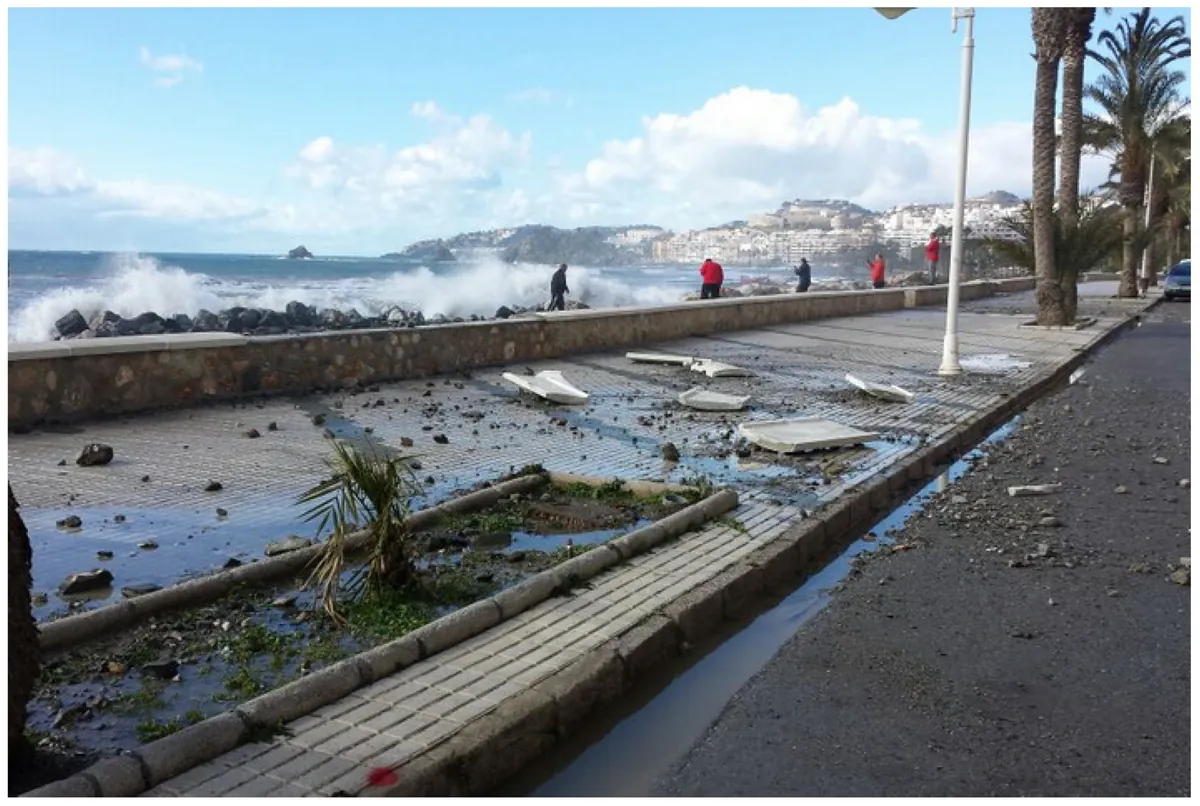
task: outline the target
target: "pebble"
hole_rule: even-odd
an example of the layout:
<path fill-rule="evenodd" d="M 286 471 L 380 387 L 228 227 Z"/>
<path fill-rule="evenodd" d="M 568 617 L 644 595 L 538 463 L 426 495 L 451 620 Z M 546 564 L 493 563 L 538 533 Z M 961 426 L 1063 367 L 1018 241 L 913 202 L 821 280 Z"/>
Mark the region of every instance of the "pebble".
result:
<path fill-rule="evenodd" d="M 268 422 L 267 429 L 269 431 L 278 431 L 278 424 L 274 421 Z"/>
<path fill-rule="evenodd" d="M 148 475 L 143 475 L 141 479 L 142 482 L 145 483 L 150 481 L 150 476 Z"/>
<path fill-rule="evenodd" d="M 82 525 L 82 521 L 80 517 L 75 515 L 71 515 L 56 522 L 56 527 L 63 529 L 79 529 Z"/>
<path fill-rule="evenodd" d="M 1152 460 L 1154 464 L 1163 465 L 1167 465 L 1170 463 L 1168 458 L 1160 456 L 1155 456 Z"/>
<path fill-rule="evenodd" d="M 111 462 L 114 456 L 114 452 L 111 446 L 101 443 L 92 443 L 85 446 L 75 463 L 80 466 L 99 466 L 106 465 Z"/>
<path fill-rule="evenodd" d="M 415 444 L 413 439 L 408 437 L 401 437 L 400 442 L 400 446 L 409 448 L 414 447 Z"/>
<path fill-rule="evenodd" d="M 120 524 L 126 522 L 126 517 L 122 514 L 116 514 L 113 518 L 114 523 Z"/>
<path fill-rule="evenodd" d="M 1190 487 L 1190 478 L 1183 478 L 1178 482 L 1178 486 L 1185 489 Z"/>
<path fill-rule="evenodd" d="M 210 480 L 203 490 L 206 492 L 214 492 L 223 490 L 223 485 L 218 481 Z"/>
<path fill-rule="evenodd" d="M 250 439 L 256 439 L 261 436 L 260 432 L 254 428 L 250 428 L 245 432 L 245 436 Z"/>
<path fill-rule="evenodd" d="M 137 544 L 139 549 L 148 550 L 154 550 L 159 547 L 156 541 L 151 540 L 147 540 L 149 541 L 144 541 Z"/>
<path fill-rule="evenodd" d="M 449 443 L 449 440 L 447 436 L 443 434 L 438 434 L 433 437 L 433 440 L 435 443 L 444 445 Z"/>
<path fill-rule="evenodd" d="M 98 560 L 111 560 L 114 556 L 114 552 L 110 550 L 100 550 L 96 552 Z"/>
<path fill-rule="evenodd" d="M 680 457 L 679 449 L 671 442 L 667 442 L 661 449 L 663 460 L 670 462 L 678 462 Z"/>
<path fill-rule="evenodd" d="M 1044 516 L 1039 520 L 1038 525 L 1043 527 L 1054 528 L 1062 527 L 1064 524 L 1060 519 L 1052 515 Z"/>
<path fill-rule="evenodd" d="M 325 415 L 321 414 L 317 414 L 311 418 L 311 421 L 314 426 L 323 426 L 326 420 Z"/>
<path fill-rule="evenodd" d="M 1114 489 L 1114 493 L 1120 495 L 1128 494 L 1129 490 L 1123 485 L 1119 485 Z"/>
<path fill-rule="evenodd" d="M 218 507 L 215 511 L 217 516 L 221 518 L 227 517 L 229 513 L 223 508 Z"/>

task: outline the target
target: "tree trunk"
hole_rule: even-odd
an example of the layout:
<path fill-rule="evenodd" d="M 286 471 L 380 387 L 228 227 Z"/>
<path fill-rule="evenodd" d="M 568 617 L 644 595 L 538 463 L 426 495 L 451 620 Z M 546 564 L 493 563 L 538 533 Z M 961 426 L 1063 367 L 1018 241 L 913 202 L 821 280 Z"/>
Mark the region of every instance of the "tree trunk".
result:
<path fill-rule="evenodd" d="M 1133 298 L 1138 296 L 1138 251 L 1135 247 L 1135 242 L 1138 230 L 1138 207 L 1123 207 L 1123 218 L 1122 267 L 1118 296 L 1124 298 Z"/>
<path fill-rule="evenodd" d="M 9 766 L 20 763 L 32 751 L 25 737 L 27 706 L 40 671 L 40 655 L 38 633 L 31 609 L 32 563 L 32 552 L 27 530 L 18 511 L 19 506 L 9 485 L 8 570 L 8 720 Z"/>
<path fill-rule="evenodd" d="M 1060 147 L 1059 215 L 1069 241 L 1073 230 L 1078 226 L 1081 158 L 1082 153 L 1083 123 L 1084 68 L 1088 43 L 1095 14 L 1095 8 L 1069 9 L 1063 57 L 1062 135 Z M 1079 267 L 1068 262 L 1056 266 L 1059 273 L 1063 297 L 1064 315 L 1067 322 L 1074 321 L 1077 308 Z"/>
<path fill-rule="evenodd" d="M 1059 326 L 1066 324 L 1062 289 L 1056 263 L 1054 230 L 1057 225 L 1053 208 L 1055 176 L 1055 102 L 1058 74 L 1058 59 L 1041 58 L 1037 61 L 1033 123 L 1033 180 L 1032 207 L 1034 238 L 1034 255 L 1037 277 L 1036 292 L 1038 325 Z M 1056 13 L 1056 9 L 1033 9 L 1035 22 L 1039 13 Z"/>

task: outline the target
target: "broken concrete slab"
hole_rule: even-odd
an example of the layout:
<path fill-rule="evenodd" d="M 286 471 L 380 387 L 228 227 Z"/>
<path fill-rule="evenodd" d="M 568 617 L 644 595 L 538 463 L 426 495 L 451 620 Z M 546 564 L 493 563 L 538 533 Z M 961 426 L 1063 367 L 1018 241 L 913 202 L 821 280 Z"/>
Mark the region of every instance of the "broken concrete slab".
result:
<path fill-rule="evenodd" d="M 1007 492 L 1010 497 L 1019 497 L 1038 496 L 1055 494 L 1061 491 L 1062 487 L 1062 483 L 1053 483 L 1051 484 L 1012 486 L 1007 488 Z"/>
<path fill-rule="evenodd" d="M 912 403 L 915 398 L 915 394 L 894 385 L 887 385 L 863 380 L 848 372 L 845 377 L 848 383 L 873 397 L 894 402 Z"/>
<path fill-rule="evenodd" d="M 698 387 L 694 387 L 678 395 L 679 403 L 689 408 L 704 411 L 737 411 L 746 407 L 750 400 L 750 396 L 743 396 L 729 395 L 711 391 Z"/>
<path fill-rule="evenodd" d="M 804 417 L 800 418 L 746 422 L 739 425 L 739 433 L 749 441 L 765 449 L 781 453 L 797 453 L 860 444 L 876 439 L 878 434 L 861 431 L 821 417 Z"/>
<path fill-rule="evenodd" d="M 960 366 L 967 371 L 983 374 L 1001 374 L 1016 370 L 1026 369 L 1032 366 L 1032 362 L 1024 360 L 1009 354 L 979 354 L 960 358 Z"/>
<path fill-rule="evenodd" d="M 570 405 L 587 403 L 589 395 L 568 382 L 560 371 L 542 371 L 531 377 L 516 375 L 512 373 L 503 373 L 502 377 L 523 391 L 533 394 L 551 402 Z"/>
<path fill-rule="evenodd" d="M 625 358 L 636 363 L 647 363 L 662 364 L 682 366 L 688 366 L 699 359 L 695 357 L 669 354 L 657 353 L 627 352 Z"/>
<path fill-rule="evenodd" d="M 709 359 L 700 358 L 692 361 L 689 368 L 693 371 L 705 373 L 709 378 L 726 377 L 751 377 L 755 374 L 749 370 L 729 364 Z"/>

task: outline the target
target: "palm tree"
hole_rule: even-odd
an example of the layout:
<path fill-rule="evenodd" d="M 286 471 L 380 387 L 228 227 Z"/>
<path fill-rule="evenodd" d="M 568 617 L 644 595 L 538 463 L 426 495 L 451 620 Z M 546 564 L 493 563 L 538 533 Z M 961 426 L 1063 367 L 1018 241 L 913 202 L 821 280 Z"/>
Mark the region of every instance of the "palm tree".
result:
<path fill-rule="evenodd" d="M 1057 8 L 1033 8 L 1031 16 L 1032 33 L 1035 45 L 1036 76 L 1033 121 L 1033 153 L 1032 208 L 1033 239 L 1037 279 L 1036 294 L 1038 311 L 1037 320 L 1040 325 L 1066 325 L 1062 289 L 1054 251 L 1055 216 L 1054 212 L 1056 139 L 1055 135 L 1056 99 L 1059 65 L 1063 55 L 1066 10 Z"/>
<path fill-rule="evenodd" d="M 1187 80 L 1184 72 L 1169 68 L 1175 61 L 1190 57 L 1190 44 L 1183 17 L 1174 17 L 1164 25 L 1151 15 L 1151 8 L 1144 8 L 1121 21 L 1116 30 L 1102 32 L 1097 40 L 1101 50 L 1089 50 L 1089 55 L 1105 71 L 1086 90 L 1086 97 L 1099 107 L 1101 114 L 1084 116 L 1085 141 L 1098 151 L 1112 155 L 1119 166 L 1120 177 L 1118 198 L 1123 209 L 1123 248 L 1120 296 L 1131 297 L 1138 294 L 1137 268 L 1147 235 L 1141 229 L 1141 216 L 1154 141 L 1176 125 L 1180 116 L 1180 87 Z"/>
<path fill-rule="evenodd" d="M 1079 202 L 1074 216 L 1056 216 L 1053 220 L 1054 255 L 1058 265 L 1071 265 L 1080 273 L 1095 269 L 1119 252 L 1121 240 L 1118 224 L 1119 214 L 1111 203 L 1091 194 L 1086 194 Z M 1014 237 L 988 239 L 982 242 L 989 250 L 1009 264 L 1033 271 L 1037 264 L 1034 213 L 1031 203 L 1026 202 L 1019 212 L 1002 220 L 1001 225 Z"/>
<path fill-rule="evenodd" d="M 8 735 L 10 767 L 21 762 L 29 754 L 30 748 L 25 736 L 27 705 L 40 672 L 40 658 L 38 632 L 31 610 L 32 554 L 28 533 L 18 510 L 19 506 L 9 485 L 8 492 L 9 508 L 8 543 Z"/>
<path fill-rule="evenodd" d="M 1091 38 L 1096 8 L 1064 8 L 1065 15 L 1063 51 L 1062 130 L 1060 145 L 1058 213 L 1066 227 L 1074 227 L 1079 205 L 1079 187 L 1083 137 L 1083 115 L 1084 69 L 1088 44 Z M 1074 320 L 1077 307 L 1077 287 L 1079 267 L 1069 264 L 1057 264 L 1063 296 L 1064 318 L 1067 323 Z"/>
<path fill-rule="evenodd" d="M 1190 230 L 1190 200 L 1191 196 L 1190 179 L 1190 154 L 1173 167 L 1165 169 L 1162 179 L 1163 191 L 1166 197 L 1166 207 L 1163 218 L 1164 237 L 1166 250 L 1167 265 L 1172 266 L 1181 259 L 1185 232 Z"/>

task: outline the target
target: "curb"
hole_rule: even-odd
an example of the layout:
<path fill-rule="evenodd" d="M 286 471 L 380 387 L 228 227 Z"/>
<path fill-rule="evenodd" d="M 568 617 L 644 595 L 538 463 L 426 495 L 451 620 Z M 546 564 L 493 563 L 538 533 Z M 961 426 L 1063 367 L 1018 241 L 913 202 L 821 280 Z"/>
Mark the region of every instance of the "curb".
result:
<path fill-rule="evenodd" d="M 323 546 L 316 545 L 228 570 L 221 571 L 80 614 L 39 624 L 39 644 L 43 653 L 72 648 L 167 611 L 205 604 L 226 595 L 240 585 L 254 585 L 301 573 L 307 566 L 318 558 Z M 530 474 L 496 484 L 413 513 L 404 522 L 412 530 L 419 530 L 446 516 L 483 509 L 512 494 L 523 493 L 545 484 L 548 479 L 546 475 Z M 359 531 L 346 536 L 349 550 L 357 550 L 365 543 L 367 531 Z"/>
<path fill-rule="evenodd" d="M 685 648 L 715 633 L 725 621 L 736 621 L 756 611 L 756 599 L 770 592 L 791 589 L 810 564 L 842 544 L 851 528 L 868 525 L 878 511 L 888 509 L 894 498 L 934 476 L 938 465 L 973 448 L 993 430 L 1068 378 L 1089 355 L 1135 323 L 1155 302 L 1131 315 L 1098 336 L 1053 370 L 996 406 L 961 425 L 935 444 L 929 445 L 863 483 L 848 496 L 830 503 L 813 518 L 800 522 L 706 582 L 685 593 L 623 633 L 464 728 L 439 745 L 396 768 L 398 782 L 390 787 L 363 787 L 358 796 L 442 797 L 484 795 L 573 732 L 590 714 L 630 691 L 639 678 L 661 661 L 680 656 Z"/>
<path fill-rule="evenodd" d="M 147 744 L 134 751 L 101 761 L 73 776 L 30 791 L 21 797 L 132 797 L 235 748 L 257 732 L 302 717 L 353 692 L 479 634 L 620 563 L 691 530 L 738 506 L 738 494 L 726 488 L 661 520 L 596 547 L 497 594 L 442 617 L 402 637 L 346 659 L 252 699 L 231 710 Z M 529 723 L 528 712 L 513 706 L 527 700 L 523 695 L 500 706 L 496 711 L 519 726 Z M 507 752 L 502 749 L 491 762 L 496 769 L 508 769 Z M 460 505 L 466 497 L 448 503 Z M 487 752 L 497 752 L 488 743 Z"/>

